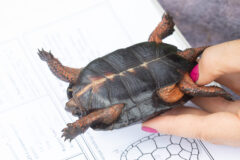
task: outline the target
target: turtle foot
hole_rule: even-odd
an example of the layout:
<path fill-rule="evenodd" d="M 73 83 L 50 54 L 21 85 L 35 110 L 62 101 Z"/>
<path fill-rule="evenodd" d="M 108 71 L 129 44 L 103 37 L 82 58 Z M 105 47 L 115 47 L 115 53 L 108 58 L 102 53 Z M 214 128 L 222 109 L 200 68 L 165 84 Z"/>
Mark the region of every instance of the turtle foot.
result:
<path fill-rule="evenodd" d="M 48 52 L 42 49 L 43 50 L 39 50 L 38 48 L 38 54 L 41 60 L 46 61 L 52 60 L 54 57 L 51 53 L 51 51 Z"/>
<path fill-rule="evenodd" d="M 87 127 L 85 126 L 80 127 L 75 125 L 74 123 L 69 123 L 68 125 L 67 123 L 67 128 L 65 128 L 61 131 L 63 132 L 62 137 L 65 137 L 65 141 L 69 139 L 70 141 L 70 142 L 80 134 L 84 133 L 86 131 Z"/>

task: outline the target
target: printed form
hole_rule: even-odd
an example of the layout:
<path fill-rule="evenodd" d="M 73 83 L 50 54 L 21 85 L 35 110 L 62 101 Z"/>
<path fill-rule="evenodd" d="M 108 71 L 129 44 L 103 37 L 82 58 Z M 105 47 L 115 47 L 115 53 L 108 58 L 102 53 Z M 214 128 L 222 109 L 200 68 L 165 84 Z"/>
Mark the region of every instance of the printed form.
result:
<path fill-rule="evenodd" d="M 236 160 L 240 158 L 240 148 L 213 145 L 202 141 L 161 134 L 149 134 L 141 131 L 140 124 L 112 131 L 94 131 L 90 129 L 84 134 L 79 136 L 70 143 L 61 138 L 62 130 L 67 124 L 77 119 L 63 109 L 67 100 L 66 91 L 68 84 L 57 79 L 50 71 L 45 63 L 41 61 L 37 54 L 37 49 L 51 50 L 54 56 L 60 60 L 64 65 L 77 68 L 83 67 L 96 58 L 104 55 L 120 48 L 126 47 L 140 42 L 147 41 L 149 35 L 160 21 L 164 11 L 155 0 L 92 0 L 87 2 L 82 1 L 78 2 L 74 1 L 73 5 L 81 5 L 80 9 L 73 12 L 46 24 L 34 28 L 30 31 L 22 33 L 8 41 L 0 43 L 0 74 L 2 78 L 0 80 L 0 126 L 1 130 L 0 135 L 0 145 L 1 159 L 8 160 L 46 160 L 50 159 L 61 160 L 128 160 L 138 159 L 140 160 L 165 159 L 218 160 L 223 160 L 227 159 Z M 175 33 L 163 41 L 175 45 L 180 49 L 185 49 L 189 46 L 176 27 Z"/>

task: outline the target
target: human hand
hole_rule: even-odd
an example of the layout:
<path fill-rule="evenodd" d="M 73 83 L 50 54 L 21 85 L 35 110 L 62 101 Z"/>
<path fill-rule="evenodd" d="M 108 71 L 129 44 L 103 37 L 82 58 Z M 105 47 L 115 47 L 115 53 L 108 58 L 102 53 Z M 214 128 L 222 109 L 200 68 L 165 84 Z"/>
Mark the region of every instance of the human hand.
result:
<path fill-rule="evenodd" d="M 157 132 L 192 138 L 196 138 L 216 144 L 221 144 L 235 146 L 240 146 L 240 101 L 231 102 L 218 97 L 211 98 L 201 97 L 195 97 L 191 101 L 200 107 L 199 109 L 183 106 L 175 108 L 165 113 L 142 124 L 142 130 L 149 132 Z M 197 66 L 195 66 L 191 73 L 192 79 L 199 85 L 206 85 L 214 80 L 219 83 L 224 85 L 233 90 L 236 94 L 240 95 L 240 86 L 238 83 L 240 79 L 240 40 L 227 42 L 207 48 L 203 53 L 201 58 Z"/>

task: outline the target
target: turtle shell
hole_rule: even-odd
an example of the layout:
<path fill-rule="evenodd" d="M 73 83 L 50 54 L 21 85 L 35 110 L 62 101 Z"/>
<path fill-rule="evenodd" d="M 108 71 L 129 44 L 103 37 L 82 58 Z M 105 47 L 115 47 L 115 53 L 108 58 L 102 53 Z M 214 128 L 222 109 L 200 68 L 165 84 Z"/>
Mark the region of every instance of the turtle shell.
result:
<path fill-rule="evenodd" d="M 162 104 L 156 97 L 155 91 L 160 88 L 177 83 L 182 77 L 184 73 L 190 71 L 192 68 L 193 64 L 176 54 L 178 50 L 175 46 L 163 43 L 157 44 L 154 42 L 143 42 L 124 49 L 117 50 L 103 57 L 97 59 L 93 61 L 83 69 L 76 83 L 73 87 L 73 95 L 74 99 L 77 99 L 81 106 L 85 108 L 88 111 L 109 107 L 115 104 L 123 103 L 125 106 L 119 119 L 111 126 L 104 126 L 102 129 L 120 128 L 148 118 L 153 116 L 172 107 L 173 106 Z"/>

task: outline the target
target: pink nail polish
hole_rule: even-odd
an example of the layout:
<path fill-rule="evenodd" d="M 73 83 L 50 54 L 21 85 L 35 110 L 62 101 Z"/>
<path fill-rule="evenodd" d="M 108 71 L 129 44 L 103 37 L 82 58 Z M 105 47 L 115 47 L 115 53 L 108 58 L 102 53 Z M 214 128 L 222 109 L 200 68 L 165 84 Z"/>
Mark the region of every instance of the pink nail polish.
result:
<path fill-rule="evenodd" d="M 195 83 L 198 79 L 199 77 L 199 72 L 198 63 L 192 70 L 190 73 L 190 76 Z"/>
<path fill-rule="evenodd" d="M 158 133 L 158 131 L 152 128 L 143 126 L 142 129 L 143 131 L 151 133 Z"/>

